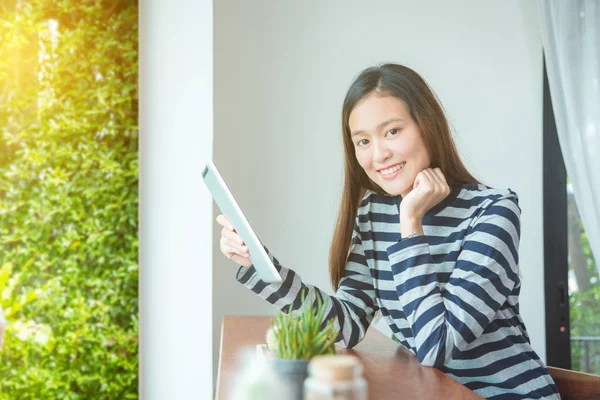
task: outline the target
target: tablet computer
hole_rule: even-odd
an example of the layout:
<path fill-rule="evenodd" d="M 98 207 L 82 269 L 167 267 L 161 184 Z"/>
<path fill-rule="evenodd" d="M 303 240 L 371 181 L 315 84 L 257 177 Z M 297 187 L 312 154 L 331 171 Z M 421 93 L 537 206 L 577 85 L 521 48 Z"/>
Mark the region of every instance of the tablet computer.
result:
<path fill-rule="evenodd" d="M 282 280 L 277 270 L 250 225 L 217 169 L 213 162 L 209 160 L 202 174 L 203 179 L 218 207 L 234 227 L 237 233 L 242 239 L 248 248 L 251 260 L 257 272 L 262 280 L 269 283 L 277 282 L 281 282 Z"/>

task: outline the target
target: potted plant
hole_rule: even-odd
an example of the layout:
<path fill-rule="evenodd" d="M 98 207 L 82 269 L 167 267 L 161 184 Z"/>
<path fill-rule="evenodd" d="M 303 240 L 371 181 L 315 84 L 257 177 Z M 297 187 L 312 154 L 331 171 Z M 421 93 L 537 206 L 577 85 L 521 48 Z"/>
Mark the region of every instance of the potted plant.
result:
<path fill-rule="evenodd" d="M 273 368 L 274 373 L 282 379 L 289 386 L 292 391 L 291 395 L 296 399 L 302 399 L 303 393 L 303 384 L 308 373 L 307 368 L 310 360 L 313 356 L 336 353 L 334 344 L 338 334 L 338 330 L 334 330 L 334 319 L 328 321 L 322 330 L 320 329 L 327 307 L 327 303 L 323 304 L 321 297 L 317 295 L 317 304 L 316 309 L 310 300 L 308 306 L 305 305 L 305 298 L 306 290 L 302 290 L 302 305 L 299 316 L 292 318 L 292 305 L 287 313 L 278 311 L 267 333 L 267 346 L 269 353 L 267 358 Z M 309 299 L 312 299 L 313 290 L 309 290 Z"/>

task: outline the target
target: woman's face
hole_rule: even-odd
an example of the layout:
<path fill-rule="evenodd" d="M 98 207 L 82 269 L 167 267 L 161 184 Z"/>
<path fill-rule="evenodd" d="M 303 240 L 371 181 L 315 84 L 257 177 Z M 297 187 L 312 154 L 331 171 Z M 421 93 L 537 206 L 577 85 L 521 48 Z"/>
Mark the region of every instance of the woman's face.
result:
<path fill-rule="evenodd" d="M 381 97 L 371 94 L 357 104 L 350 114 L 349 119 L 349 126 L 357 160 L 369 178 L 389 194 L 406 196 L 412 189 L 417 174 L 430 166 L 430 157 L 421 136 L 419 128 L 412 118 L 408 109 L 404 102 L 392 96 Z"/>

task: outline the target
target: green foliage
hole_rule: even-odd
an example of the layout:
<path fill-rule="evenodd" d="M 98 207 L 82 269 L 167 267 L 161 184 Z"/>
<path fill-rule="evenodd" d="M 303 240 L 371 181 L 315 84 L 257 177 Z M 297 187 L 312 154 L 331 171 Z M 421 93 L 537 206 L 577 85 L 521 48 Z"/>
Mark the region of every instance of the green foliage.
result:
<path fill-rule="evenodd" d="M 51 328 L 47 325 L 39 324 L 32 320 L 27 320 L 18 317 L 25 306 L 34 301 L 42 294 L 47 291 L 48 285 L 45 285 L 41 288 L 33 289 L 25 287 L 21 284 L 21 278 L 31 263 L 31 261 L 21 268 L 20 273 L 14 273 L 12 264 L 6 263 L 0 267 L 0 306 L 3 311 L 4 317 L 8 324 L 6 328 L 5 339 L 9 344 L 7 346 L 13 347 L 12 343 L 15 342 L 14 346 L 27 345 L 49 350 L 54 346 L 54 340 Z"/>
<path fill-rule="evenodd" d="M 570 318 L 570 331 L 571 337 L 585 336 L 592 337 L 600 337 L 600 281 L 594 257 L 586 234 L 581 223 L 581 244 L 586 261 L 588 272 L 592 285 L 591 289 L 585 292 L 576 291 L 569 294 Z M 573 370 L 590 372 L 596 374 L 600 374 L 600 341 L 576 341 L 571 341 L 571 350 L 572 368 Z"/>
<path fill-rule="evenodd" d="M 5 307 L 20 324 L 8 324 L 27 332 L 49 336 L 48 345 L 41 346 L 34 340 L 15 340 L 8 331 L 4 350 L 0 354 L 0 399 L 137 399 L 138 373 L 138 276 L 137 253 L 138 212 L 137 39 L 137 1 L 65 0 L 10 1 L 0 4 L 0 244 L 0 264 L 13 264 L 20 280 L 16 298 L 22 300 L 34 292 L 38 299 L 17 310 L 11 304 Z"/>
<path fill-rule="evenodd" d="M 270 349 L 273 353 L 275 357 L 285 359 L 309 359 L 317 355 L 330 354 L 335 354 L 335 348 L 334 344 L 339 332 L 334 329 L 334 320 L 332 319 L 326 322 L 324 329 L 319 329 L 323 320 L 325 311 L 327 307 L 327 303 L 323 304 L 320 296 L 317 296 L 317 305 L 316 309 L 311 301 L 308 301 L 309 305 L 305 306 L 305 297 L 306 291 L 302 291 L 302 308 L 299 317 L 292 317 L 292 305 L 287 314 L 280 311 L 276 315 L 271 327 L 274 338 L 274 346 L 270 346 Z M 309 290 L 309 299 L 313 299 L 313 292 Z"/>
<path fill-rule="evenodd" d="M 589 290 L 585 292 L 575 292 L 570 295 L 570 316 L 571 336 L 575 337 L 579 336 L 600 337 L 600 318 L 599 314 L 600 304 L 600 285 L 596 284 Z M 572 370 L 574 370 L 600 374 L 600 341 L 584 341 L 572 340 L 571 345 Z"/>
<path fill-rule="evenodd" d="M 0 267 L 0 305 L 4 312 L 4 317 L 8 320 L 12 319 L 29 303 L 35 300 L 45 289 L 31 289 L 27 288 L 20 296 L 15 290 L 19 285 L 21 278 L 26 271 L 32 260 L 26 264 L 24 265 L 19 273 L 13 273 L 13 266 L 10 262 L 5 264 Z"/>

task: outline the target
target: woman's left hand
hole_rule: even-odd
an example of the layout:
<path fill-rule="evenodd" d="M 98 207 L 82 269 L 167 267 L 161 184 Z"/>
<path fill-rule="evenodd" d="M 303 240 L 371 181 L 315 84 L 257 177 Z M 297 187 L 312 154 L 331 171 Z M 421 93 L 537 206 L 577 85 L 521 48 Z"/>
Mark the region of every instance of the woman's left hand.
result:
<path fill-rule="evenodd" d="M 417 174 L 411 192 L 400 202 L 400 220 L 405 219 L 415 220 L 420 222 L 427 211 L 439 203 L 448 196 L 451 191 L 446 181 L 446 179 L 440 168 L 427 168 Z"/>

